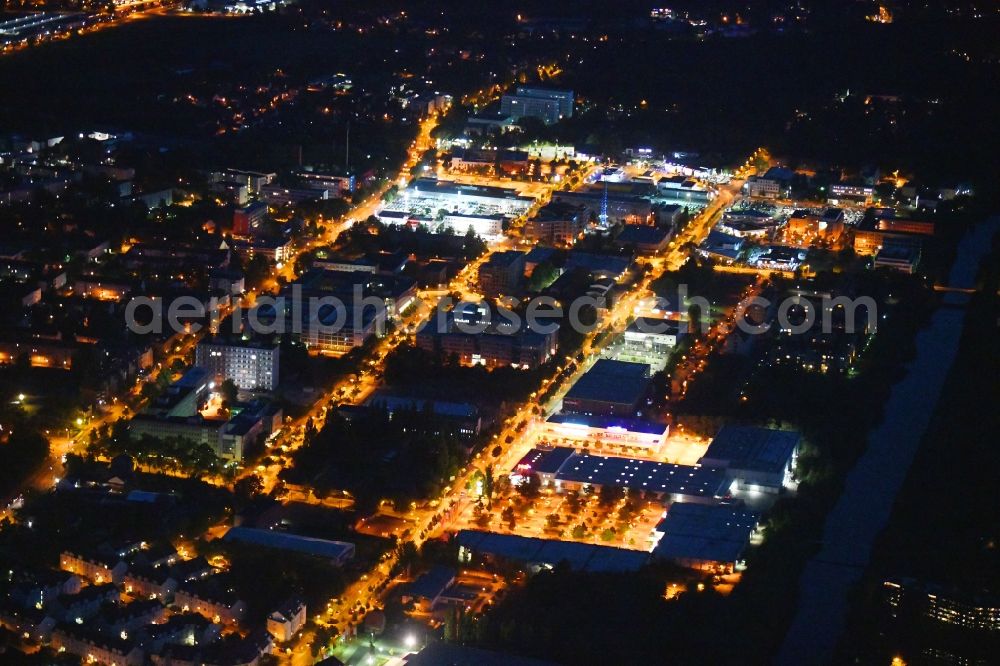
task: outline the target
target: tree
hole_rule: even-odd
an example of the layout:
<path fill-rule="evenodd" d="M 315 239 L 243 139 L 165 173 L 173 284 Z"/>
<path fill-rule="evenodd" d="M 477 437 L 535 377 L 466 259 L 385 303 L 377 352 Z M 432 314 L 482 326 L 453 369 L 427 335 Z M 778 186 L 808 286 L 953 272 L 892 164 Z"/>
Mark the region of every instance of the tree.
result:
<path fill-rule="evenodd" d="M 223 401 L 229 405 L 232 405 L 236 403 L 238 398 L 239 389 L 233 380 L 229 379 L 225 379 L 218 389 Z"/>
<path fill-rule="evenodd" d="M 507 523 L 509 529 L 513 531 L 516 526 L 516 516 L 514 510 L 512 506 L 506 506 L 502 512 L 501 516 L 503 520 Z"/>
<path fill-rule="evenodd" d="M 262 493 L 264 489 L 264 485 L 262 480 L 256 473 L 237 480 L 234 486 L 234 492 L 236 496 L 245 502 L 250 502 Z"/>
<path fill-rule="evenodd" d="M 528 290 L 534 292 L 538 292 L 552 284 L 559 276 L 559 270 L 548 260 L 537 265 L 532 272 L 528 282 Z"/>
<path fill-rule="evenodd" d="M 486 466 L 483 479 L 483 493 L 486 499 L 487 507 L 490 507 L 492 503 L 492 498 L 495 486 L 493 470 L 492 466 Z"/>
<path fill-rule="evenodd" d="M 540 493 L 540 488 L 541 484 L 540 480 L 536 474 L 532 473 L 525 478 L 517 487 L 520 494 L 527 499 L 536 499 Z"/>
<path fill-rule="evenodd" d="M 598 503 L 604 507 L 609 507 L 615 504 L 623 497 L 624 489 L 620 487 L 611 485 L 602 485 L 598 493 Z"/>
<path fill-rule="evenodd" d="M 270 273 L 270 265 L 266 257 L 261 254 L 255 254 L 253 258 L 245 265 L 244 272 L 246 281 L 250 287 L 260 287 L 263 283 Z"/>

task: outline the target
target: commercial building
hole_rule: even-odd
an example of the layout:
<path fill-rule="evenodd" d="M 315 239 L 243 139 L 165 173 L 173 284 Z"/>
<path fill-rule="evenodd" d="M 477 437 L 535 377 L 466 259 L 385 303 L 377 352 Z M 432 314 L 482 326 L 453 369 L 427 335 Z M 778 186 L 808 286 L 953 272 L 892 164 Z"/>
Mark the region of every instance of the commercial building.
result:
<path fill-rule="evenodd" d="M 562 411 L 587 415 L 615 416 L 632 418 L 636 416 L 642 399 L 646 394 L 650 378 L 650 368 L 647 364 L 626 362 L 607 359 L 599 359 L 590 370 L 580 377 L 563 398 Z"/>
<path fill-rule="evenodd" d="M 666 514 L 654 530 L 652 537 L 655 543 L 652 553 L 654 559 L 662 559 L 682 566 L 718 572 L 729 572 L 744 568 L 744 554 L 757 527 L 759 518 L 758 514 L 740 507 L 721 504 L 716 505 L 676 502 L 671 504 Z"/>
<path fill-rule="evenodd" d="M 575 442 L 583 446 L 610 448 L 623 452 L 657 456 L 665 442 L 669 431 L 669 425 L 648 420 L 571 414 L 554 414 L 546 420 L 541 431 L 544 438 L 552 442 Z"/>
<path fill-rule="evenodd" d="M 620 346 L 616 351 L 615 357 L 620 360 L 649 364 L 653 370 L 658 371 L 664 368 L 670 356 L 687 334 L 687 323 L 675 320 L 646 317 L 638 317 L 628 327 L 622 336 Z"/>
<path fill-rule="evenodd" d="M 278 343 L 239 337 L 227 339 L 216 337 L 201 340 L 196 348 L 196 365 L 207 369 L 217 382 L 232 380 L 239 389 L 271 391 L 278 387 L 280 351 Z"/>
<path fill-rule="evenodd" d="M 766 239 L 776 229 L 777 221 L 771 213 L 753 209 L 731 209 L 724 214 L 722 219 L 715 225 L 715 229 L 722 233 L 741 238 L 753 239 L 758 241 Z"/>
<path fill-rule="evenodd" d="M 495 240 L 503 235 L 503 224 L 507 217 L 500 213 L 479 215 L 470 213 L 448 213 L 442 218 L 441 223 L 442 230 L 447 229 L 457 234 L 464 235 L 471 229 L 474 234 L 486 240 Z"/>
<path fill-rule="evenodd" d="M 511 483 L 520 484 L 528 475 L 536 474 L 544 486 L 551 486 L 558 492 L 569 490 L 588 492 L 596 491 L 605 486 L 623 488 L 665 501 L 680 502 L 714 503 L 729 496 L 733 481 L 724 470 L 702 465 L 684 465 L 632 458 L 604 456 L 578 452 L 566 447 L 557 447 L 550 449 L 534 449 L 518 462 L 511 474 Z"/>
<path fill-rule="evenodd" d="M 502 95 L 499 113 L 503 116 L 509 116 L 517 120 L 527 117 L 537 118 L 548 124 L 553 124 L 564 118 L 573 117 L 574 96 L 572 91 L 548 89 L 518 86 L 513 94 Z"/>
<path fill-rule="evenodd" d="M 682 175 L 661 178 L 656 184 L 658 196 L 665 198 L 692 204 L 705 205 L 712 201 L 713 192 L 699 185 L 697 181 Z"/>
<path fill-rule="evenodd" d="M 480 265 L 478 273 L 479 283 L 485 294 L 492 295 L 510 294 L 517 289 L 524 275 L 526 253 L 513 250 L 492 253 L 488 260 Z"/>
<path fill-rule="evenodd" d="M 527 151 L 518 150 L 474 149 L 467 149 L 453 150 L 451 158 L 450 167 L 455 170 L 462 171 L 488 170 L 495 169 L 500 173 L 513 174 L 520 173 L 526 170 L 529 160 L 529 155 Z"/>
<path fill-rule="evenodd" d="M 725 474 L 736 483 L 739 490 L 777 493 L 793 483 L 793 471 L 799 450 L 801 438 L 799 432 L 769 429 L 757 427 L 727 425 L 720 430 L 699 462 L 704 465 L 725 470 Z"/>
<path fill-rule="evenodd" d="M 732 263 L 739 257 L 745 243 L 744 239 L 718 230 L 712 229 L 696 250 L 703 256 L 728 264 Z"/>
<path fill-rule="evenodd" d="M 807 249 L 778 245 L 766 245 L 754 249 L 748 258 L 748 263 L 759 268 L 780 271 L 795 271 L 805 262 L 807 255 Z"/>
<path fill-rule="evenodd" d="M 518 126 L 514 117 L 509 114 L 497 113 L 484 113 L 480 114 L 472 114 L 467 118 L 465 130 L 465 134 L 471 136 L 481 136 L 490 132 L 504 132 L 517 130 Z"/>
<path fill-rule="evenodd" d="M 442 209 L 451 212 L 499 213 L 510 216 L 520 215 L 527 211 L 535 200 L 531 197 L 519 195 L 515 189 L 502 187 L 464 184 L 430 178 L 417 178 L 393 202 L 389 209 L 418 213 L 422 207 L 432 216 Z"/>

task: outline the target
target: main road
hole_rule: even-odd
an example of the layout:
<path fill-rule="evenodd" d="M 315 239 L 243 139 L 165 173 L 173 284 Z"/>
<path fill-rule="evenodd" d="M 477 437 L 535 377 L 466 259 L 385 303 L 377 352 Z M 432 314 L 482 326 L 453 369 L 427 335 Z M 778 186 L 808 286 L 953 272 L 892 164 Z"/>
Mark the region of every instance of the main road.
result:
<path fill-rule="evenodd" d="M 675 240 L 672 247 L 664 256 L 652 259 L 651 268 L 586 337 L 583 346 L 585 361 L 579 364 L 567 356 L 566 362 L 576 369 L 567 374 L 560 371 L 542 382 L 543 392 L 555 386 L 551 396 L 541 407 L 542 414 L 550 413 L 570 386 L 588 369 L 613 336 L 600 336 L 605 331 L 621 330 L 643 298 L 648 296 L 650 283 L 664 272 L 677 269 L 688 259 L 690 243 L 696 244 L 703 239 L 726 207 L 733 203 L 740 185 L 734 184 L 721 190 L 719 196 L 693 219 Z M 505 470 L 530 449 L 532 443 L 530 423 L 535 420 L 538 403 L 530 401 L 519 406 L 484 450 L 477 453 L 466 467 L 447 486 L 438 500 L 413 510 L 405 516 L 414 523 L 409 540 L 418 548 L 427 540 L 449 530 L 450 517 L 458 516 L 474 499 L 465 490 L 484 466 L 493 466 Z M 357 622 L 357 617 L 378 606 L 380 593 L 389 582 L 390 573 L 396 561 L 397 553 L 387 553 L 374 568 L 353 584 L 337 600 L 331 600 L 323 622 L 335 625 L 341 630 Z M 296 649 L 293 654 L 304 655 L 308 650 Z M 495 457 L 490 449 L 500 448 Z M 295 663 L 310 663 L 297 659 Z"/>

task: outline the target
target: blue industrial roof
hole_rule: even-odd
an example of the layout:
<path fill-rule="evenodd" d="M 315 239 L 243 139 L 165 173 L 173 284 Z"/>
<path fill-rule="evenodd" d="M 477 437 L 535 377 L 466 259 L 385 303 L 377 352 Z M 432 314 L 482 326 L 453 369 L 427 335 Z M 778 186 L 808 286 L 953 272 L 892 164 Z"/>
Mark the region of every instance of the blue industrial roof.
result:
<path fill-rule="evenodd" d="M 616 240 L 621 243 L 652 244 L 658 244 L 664 242 L 669 235 L 669 230 L 649 225 L 633 224 L 626 224 L 623 230 L 619 235 Z"/>
<path fill-rule="evenodd" d="M 574 454 L 574 449 L 567 447 L 556 447 L 551 449 L 535 448 L 528 452 L 518 463 L 516 467 L 519 471 L 529 472 L 536 472 L 546 474 L 555 474 L 566 461 Z"/>
<path fill-rule="evenodd" d="M 674 560 L 696 560 L 726 563 L 733 563 L 740 558 L 758 521 L 757 513 L 740 508 L 723 505 L 711 505 L 674 502 L 655 530 L 663 534 L 653 552 L 655 558 Z"/>
<path fill-rule="evenodd" d="M 646 390 L 650 369 L 648 364 L 627 362 L 600 358 L 593 367 L 578 379 L 566 394 L 566 398 L 632 404 L 636 404 Z"/>
<path fill-rule="evenodd" d="M 757 427 L 728 425 L 722 427 L 709 446 L 702 460 L 706 464 L 712 464 L 740 469 L 779 473 L 788 465 L 799 443 L 800 435 L 797 431 L 776 430 Z"/>
<path fill-rule="evenodd" d="M 242 527 L 234 527 L 229 529 L 224 537 L 225 541 L 239 541 L 279 549 L 286 550 L 338 560 L 353 556 L 355 546 L 351 543 L 314 538 L 270 530 Z"/>
<path fill-rule="evenodd" d="M 589 544 L 494 533 L 475 530 L 461 530 L 457 536 L 458 543 L 470 550 L 534 564 L 553 566 L 565 560 L 573 570 L 597 572 L 618 572 L 639 570 L 648 560 L 650 555 L 646 552 Z"/>
<path fill-rule="evenodd" d="M 378 393 L 367 402 L 368 406 L 375 406 L 386 410 L 390 413 L 401 410 L 422 411 L 429 408 L 435 415 L 454 418 L 474 418 L 478 412 L 473 404 L 447 401 L 442 401 L 391 395 Z"/>
<path fill-rule="evenodd" d="M 624 274 L 632 262 L 631 258 L 613 255 L 596 254 L 578 251 L 570 251 L 567 257 L 566 269 L 582 268 L 593 273 L 605 273 L 616 276 Z"/>
<path fill-rule="evenodd" d="M 613 486 L 659 493 L 677 494 L 708 499 L 727 496 L 731 482 L 722 470 L 698 465 L 692 466 L 638 459 L 603 456 L 588 454 L 575 454 L 563 464 L 556 475 L 556 480 L 600 486 Z"/>
<path fill-rule="evenodd" d="M 437 565 L 423 574 L 415 581 L 409 585 L 407 592 L 409 596 L 431 599 L 438 597 L 455 579 L 455 569 L 441 565 Z"/>

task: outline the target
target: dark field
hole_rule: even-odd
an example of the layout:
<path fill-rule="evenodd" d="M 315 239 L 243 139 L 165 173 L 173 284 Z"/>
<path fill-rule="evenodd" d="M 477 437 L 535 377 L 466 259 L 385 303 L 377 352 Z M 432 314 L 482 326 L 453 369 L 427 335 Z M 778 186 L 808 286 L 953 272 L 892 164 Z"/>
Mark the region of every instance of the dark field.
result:
<path fill-rule="evenodd" d="M 153 16 L 134 20 L 118 27 L 0 58 L 0 129 L 20 131 L 61 131 L 91 124 L 150 132 L 191 132 L 189 114 L 171 102 L 177 96 L 246 81 L 257 83 L 280 70 L 293 82 L 345 71 L 355 77 L 356 58 L 350 56 L 359 49 L 358 37 L 308 28 L 278 16 L 241 19 Z"/>

